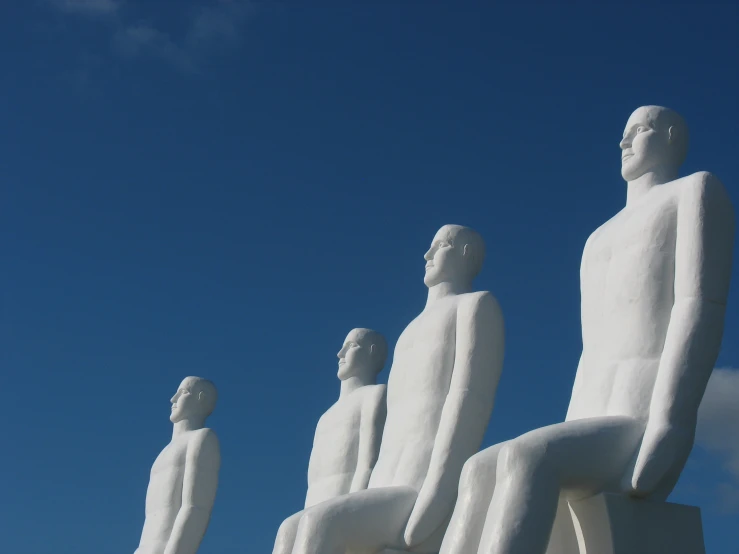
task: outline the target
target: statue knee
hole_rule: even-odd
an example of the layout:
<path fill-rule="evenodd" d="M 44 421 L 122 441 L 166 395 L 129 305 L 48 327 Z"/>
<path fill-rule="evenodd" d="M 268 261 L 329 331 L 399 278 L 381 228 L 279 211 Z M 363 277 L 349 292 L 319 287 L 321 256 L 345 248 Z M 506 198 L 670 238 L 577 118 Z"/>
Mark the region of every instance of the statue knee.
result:
<path fill-rule="evenodd" d="M 545 464 L 545 457 L 544 459 L 545 448 L 535 441 L 516 439 L 504 445 L 498 457 L 497 472 L 502 477 L 508 477 L 521 474 L 525 475 L 529 475 L 543 469 Z"/>
<path fill-rule="evenodd" d="M 319 505 L 305 511 L 300 519 L 298 526 L 298 534 L 302 536 L 306 535 L 311 536 L 316 535 L 320 530 L 324 528 L 331 519 L 328 515 L 326 510 Z"/>
<path fill-rule="evenodd" d="M 483 451 L 474 455 L 467 460 L 463 466 L 460 479 L 460 489 L 465 488 L 473 487 L 480 484 L 480 481 L 485 479 L 490 472 L 495 470 L 494 463 L 491 465 L 490 461 L 483 456 Z"/>
<path fill-rule="evenodd" d="M 283 521 L 279 527 L 277 535 L 280 537 L 288 536 L 294 534 L 299 524 L 302 514 L 294 514 L 288 518 Z"/>

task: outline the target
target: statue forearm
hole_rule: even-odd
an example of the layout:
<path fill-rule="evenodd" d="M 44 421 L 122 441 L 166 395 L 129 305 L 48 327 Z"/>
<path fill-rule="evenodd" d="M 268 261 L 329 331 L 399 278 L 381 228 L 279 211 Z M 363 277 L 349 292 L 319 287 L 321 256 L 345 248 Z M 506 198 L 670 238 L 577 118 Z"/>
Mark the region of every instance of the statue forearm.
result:
<path fill-rule="evenodd" d="M 358 467 L 354 474 L 350 488 L 349 492 L 355 492 L 361 490 L 365 490 L 368 486 L 368 485 L 372 470 L 373 469 L 369 467 L 364 466 L 362 467 Z"/>
<path fill-rule="evenodd" d="M 360 432 L 356 467 L 350 487 L 351 492 L 367 489 L 371 474 L 378 457 L 386 416 L 386 404 L 385 388 L 383 386 L 374 388 L 373 393 L 365 400 L 363 405 L 360 426 Z"/>
<path fill-rule="evenodd" d="M 450 391 L 445 402 L 427 477 L 424 488 L 428 485 L 450 490 L 456 492 L 462 467 L 468 458 L 479 450 L 492 409 L 492 402 L 471 391 Z"/>
<path fill-rule="evenodd" d="M 404 535 L 407 545 L 416 545 L 427 539 L 451 513 L 453 509 L 462 468 L 467 459 L 479 449 L 492 407 L 492 400 L 488 401 L 469 390 L 451 390 L 448 395 L 445 402 L 427 475 L 421 488 Z"/>
<path fill-rule="evenodd" d="M 650 405 L 650 420 L 657 419 L 673 425 L 691 429 L 695 426 L 698 409 L 709 378 L 719 352 L 724 324 L 725 305 L 696 297 L 679 299 L 674 304 L 663 351 Z"/>
<path fill-rule="evenodd" d="M 720 347 L 725 309 L 725 305 L 706 300 L 698 295 L 679 299 L 673 305 L 667 334 L 651 399 L 649 414 L 642 442 L 638 452 L 633 472 L 627 476 L 626 490 L 636 496 L 645 497 L 651 494 L 664 497 L 671 491 L 693 447 L 698 409 Z"/>
<path fill-rule="evenodd" d="M 179 511 L 177 516 L 166 548 L 163 554 L 196 554 L 209 523 L 210 517 L 210 509 L 201 508 L 193 506 L 183 506 Z"/>

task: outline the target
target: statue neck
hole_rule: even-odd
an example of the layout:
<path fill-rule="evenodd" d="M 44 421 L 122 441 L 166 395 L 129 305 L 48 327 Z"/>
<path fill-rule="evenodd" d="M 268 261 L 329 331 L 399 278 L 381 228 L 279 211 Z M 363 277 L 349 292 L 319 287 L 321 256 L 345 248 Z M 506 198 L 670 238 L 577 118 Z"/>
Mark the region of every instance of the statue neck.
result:
<path fill-rule="evenodd" d="M 359 388 L 368 385 L 375 384 L 375 380 L 359 375 L 361 376 L 354 376 L 342 381 L 341 382 L 340 395 L 340 399 L 345 397 Z"/>
<path fill-rule="evenodd" d="M 426 305 L 428 307 L 441 300 L 447 297 L 471 292 L 472 288 L 470 283 L 461 283 L 443 282 L 429 288 Z"/>
<path fill-rule="evenodd" d="M 677 171 L 672 168 L 662 167 L 646 173 L 635 180 L 627 182 L 627 193 L 626 206 L 629 207 L 640 200 L 644 196 L 654 187 L 674 180 L 677 176 Z"/>
<path fill-rule="evenodd" d="M 188 418 L 190 419 L 185 419 L 175 422 L 173 428 L 173 433 L 172 438 L 174 439 L 180 435 L 186 432 L 201 429 L 204 427 L 205 419 L 203 418 Z"/>

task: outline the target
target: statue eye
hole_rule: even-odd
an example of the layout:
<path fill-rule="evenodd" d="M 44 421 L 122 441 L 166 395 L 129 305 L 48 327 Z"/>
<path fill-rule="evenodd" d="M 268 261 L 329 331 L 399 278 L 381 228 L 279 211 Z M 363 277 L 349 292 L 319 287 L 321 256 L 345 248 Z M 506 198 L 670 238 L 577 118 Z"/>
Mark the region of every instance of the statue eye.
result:
<path fill-rule="evenodd" d="M 647 130 L 647 128 L 643 126 L 641 126 L 637 128 L 637 134 L 640 133 L 641 133 Z"/>

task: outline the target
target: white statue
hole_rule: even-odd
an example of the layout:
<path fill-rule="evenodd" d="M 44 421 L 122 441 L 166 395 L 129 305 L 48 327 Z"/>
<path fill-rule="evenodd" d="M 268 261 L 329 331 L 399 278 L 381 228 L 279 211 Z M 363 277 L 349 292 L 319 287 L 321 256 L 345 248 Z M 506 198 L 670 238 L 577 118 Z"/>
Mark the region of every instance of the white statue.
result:
<path fill-rule="evenodd" d="M 427 261 L 424 281 L 429 290 L 425 308 L 402 333 L 397 343 L 387 386 L 387 417 L 378 459 L 371 476 L 368 489 L 330 499 L 305 510 L 301 518 L 292 550 L 293 554 L 342 554 L 347 550 L 377 551 L 384 547 L 425 552 L 437 550 L 455 501 L 460 472 L 466 459 L 478 450 L 490 416 L 503 358 L 503 320 L 497 301 L 487 292 L 472 292 L 472 282 L 482 266 L 485 245 L 478 233 L 464 227 L 449 224 L 438 231 L 429 250 L 424 257 Z"/>
<path fill-rule="evenodd" d="M 387 356 L 387 345 L 382 335 L 372 330 L 360 328 L 350 331 L 338 355 L 339 361 L 338 377 L 341 381 L 340 398 L 322 416 L 317 425 L 308 470 L 308 490 L 305 501 L 305 509 L 332 498 L 367 488 L 372 470 L 377 459 L 386 415 L 386 386 L 375 384 L 377 376 L 384 366 Z M 305 512 L 301 511 L 284 520 L 279 529 L 274 547 L 274 553 L 291 553 L 301 516 Z"/>
<path fill-rule="evenodd" d="M 207 529 L 216 493 L 220 463 L 219 441 L 212 430 L 204 427 L 205 421 L 215 407 L 218 392 L 212 382 L 198 377 L 186 377 L 171 400 L 172 405 L 170 419 L 174 423 L 172 440 L 160 453 L 152 466 L 146 499 L 145 521 L 139 546 L 134 554 L 195 554 Z"/>
<path fill-rule="evenodd" d="M 446 554 L 544 554 L 561 494 L 572 501 L 603 492 L 624 492 L 632 496 L 664 500 L 674 486 L 693 446 L 697 411 L 721 344 L 730 275 L 734 227 L 733 209 L 721 182 L 706 171 L 677 179 L 678 168 L 686 157 L 688 134 L 682 117 L 667 108 L 648 106 L 637 109 L 628 120 L 622 142 L 622 176 L 627 182 L 626 206 L 590 236 L 584 248 L 581 267 L 581 308 L 583 348 L 565 422 L 536 430 L 478 453 L 466 463 L 459 485 L 459 498 L 441 550 Z"/>

